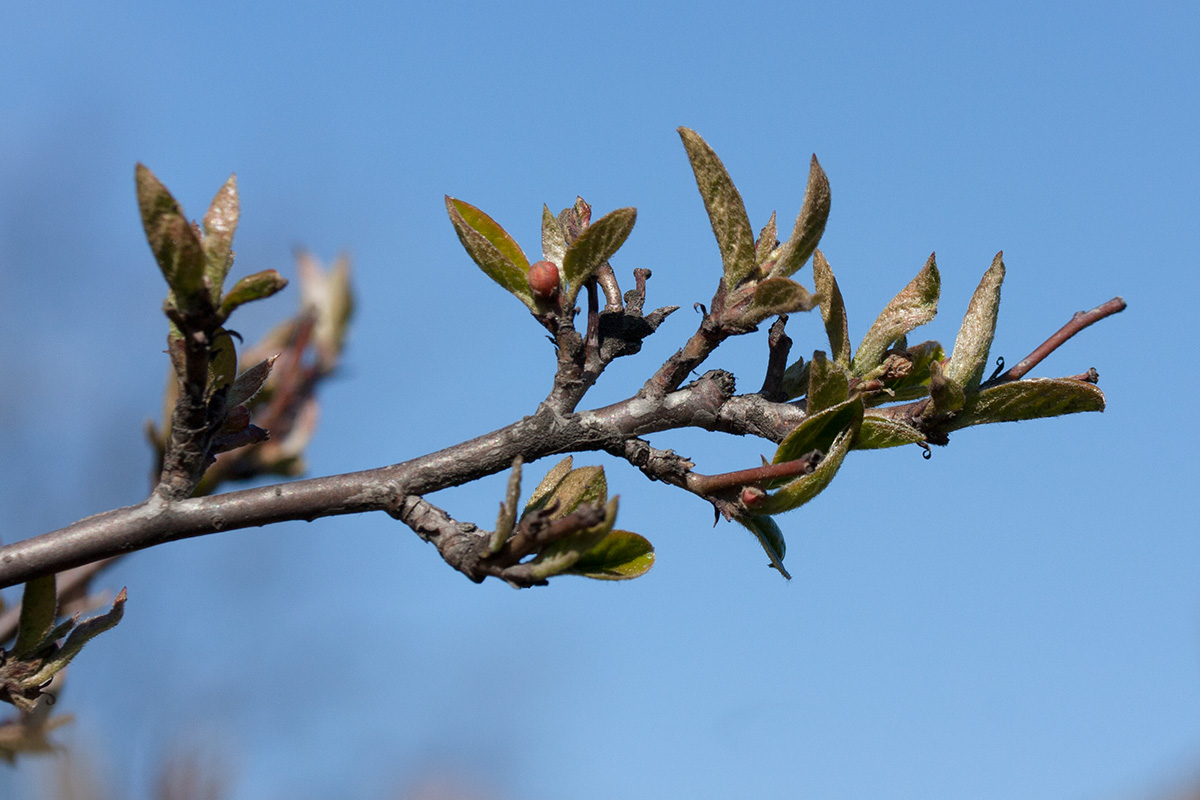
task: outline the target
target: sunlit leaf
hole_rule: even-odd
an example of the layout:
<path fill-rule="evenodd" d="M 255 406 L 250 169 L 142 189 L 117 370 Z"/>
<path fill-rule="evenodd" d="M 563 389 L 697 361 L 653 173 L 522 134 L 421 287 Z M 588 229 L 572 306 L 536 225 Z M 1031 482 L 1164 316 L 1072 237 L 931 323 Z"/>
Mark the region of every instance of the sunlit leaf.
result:
<path fill-rule="evenodd" d="M 863 404 L 861 398 L 856 397 L 807 417 L 780 444 L 773 459 L 776 464 L 798 459 L 815 450 L 826 452 L 840 433 L 848 428 L 857 425 L 856 420 L 861 420 L 863 413 Z"/>
<path fill-rule="evenodd" d="M 614 210 L 589 225 L 568 248 L 562 262 L 563 275 L 568 285 L 567 303 L 569 307 L 575 300 L 585 281 L 597 272 L 600 266 L 613 256 L 630 234 L 636 220 L 636 209 L 629 207 Z"/>
<path fill-rule="evenodd" d="M 558 220 L 550 211 L 549 206 L 543 205 L 542 232 L 542 250 L 544 259 L 560 266 L 562 265 L 566 253 L 567 247 L 563 230 Z"/>
<path fill-rule="evenodd" d="M 724 166 L 710 146 L 695 131 L 682 127 L 678 129 L 686 150 L 721 253 L 726 286 L 731 290 L 753 271 L 755 264 L 754 235 L 741 197 Z"/>
<path fill-rule="evenodd" d="M 549 497 L 562 481 L 572 470 L 573 460 L 572 456 L 567 456 L 553 467 L 534 490 L 526 505 L 525 512 L 544 507 Z"/>
<path fill-rule="evenodd" d="M 765 497 L 759 506 L 755 507 L 755 512 L 770 515 L 792 510 L 809 502 L 829 485 L 841 465 L 859 430 L 862 419 L 862 404 L 859 400 L 852 406 L 857 412 L 857 416 L 852 419 L 850 425 L 839 432 L 830 445 L 824 450 L 825 456 L 811 473 L 794 479 Z"/>
<path fill-rule="evenodd" d="M 561 574 L 579 575 L 595 579 L 610 580 L 624 580 L 638 577 L 646 573 L 654 564 L 654 548 L 648 540 L 638 534 L 621 530 L 611 530 L 594 546 L 580 555 L 571 568 L 564 570 Z"/>
<path fill-rule="evenodd" d="M 828 359 L 824 351 L 815 351 L 813 358 L 809 365 L 809 380 L 807 394 L 807 412 L 814 415 L 826 409 L 831 408 L 846 401 L 849 395 L 849 379 L 844 369 Z"/>
<path fill-rule="evenodd" d="M 461 242 L 469 255 L 484 272 L 496 282 L 523 302 L 532 310 L 537 310 L 526 278 L 529 262 L 517 244 L 500 225 L 479 209 L 465 202 L 446 196 L 446 204 L 448 213 Z"/>
<path fill-rule="evenodd" d="M 738 319 L 742 324 L 755 325 L 768 317 L 810 310 L 816 306 L 816 298 L 801 285 L 787 278 L 767 278 L 757 283 L 750 305 Z"/>
<path fill-rule="evenodd" d="M 994 336 L 1000 302 L 1001 287 L 1005 274 L 1001 251 L 995 257 L 990 267 L 985 273 L 972 297 L 957 336 L 946 372 L 947 376 L 969 392 L 977 388 L 982 380 Z"/>
<path fill-rule="evenodd" d="M 785 244 L 771 274 L 775 276 L 788 276 L 799 270 L 815 250 L 826 226 L 831 206 L 831 196 L 829 182 L 815 155 L 813 155 L 802 209 L 796 220 L 791 237 Z"/>
<path fill-rule="evenodd" d="M 790 580 L 791 576 L 783 565 L 783 560 L 786 549 L 786 543 L 782 532 L 777 524 L 770 516 L 748 516 L 737 518 L 737 521 L 753 533 L 768 556 L 770 566 L 778 570 L 783 577 Z"/>
<path fill-rule="evenodd" d="M 760 267 L 769 260 L 776 247 L 778 247 L 776 213 L 773 211 L 768 222 L 761 230 L 758 238 L 755 243 L 755 256 L 756 264 Z"/>
<path fill-rule="evenodd" d="M 950 430 L 981 424 L 1046 418 L 1075 413 L 1104 410 L 1105 400 L 1102 391 L 1092 383 L 1068 378 L 1052 379 L 1029 379 L 1004 383 L 984 389 L 972 397 L 963 411 L 951 420 Z"/>
<path fill-rule="evenodd" d="M 86 644 L 97 636 L 118 624 L 123 616 L 123 610 L 128 596 L 124 587 L 116 597 L 110 610 L 76 625 L 67 637 L 63 645 L 57 651 L 27 683 L 31 686 L 41 686 L 61 670 L 68 665 Z"/>
<path fill-rule="evenodd" d="M 940 288 L 940 278 L 935 261 L 935 257 L 931 254 L 924 267 L 912 281 L 887 304 L 865 336 L 853 358 L 853 372 L 857 375 L 862 375 L 878 366 L 889 346 L 899 338 L 915 328 L 932 320 L 936 314 Z"/>
<path fill-rule="evenodd" d="M 528 562 L 531 574 L 538 578 L 544 579 L 561 573 L 574 567 L 584 555 L 598 545 L 611 531 L 615 522 L 618 506 L 618 498 L 614 497 L 605 504 L 605 515 L 603 520 L 597 525 L 553 542 L 541 549 L 535 558 Z M 555 512 L 552 517 L 560 517 L 566 515 Z M 589 503 L 597 502 L 589 499 Z"/>
<path fill-rule="evenodd" d="M 205 273 L 208 278 L 214 304 L 219 301 L 225 279 L 233 263 L 232 241 L 239 221 L 240 209 L 235 175 L 231 175 L 217 193 L 202 221 L 204 236 L 202 243 L 205 256 Z"/>
<path fill-rule="evenodd" d="M 232 386 L 236 378 L 237 356 L 233 338 L 229 332 L 219 328 L 214 336 L 211 351 L 211 357 L 208 369 L 209 379 L 209 389 L 213 391 Z"/>
<path fill-rule="evenodd" d="M 834 362 L 846 368 L 850 367 L 850 347 L 848 331 L 848 319 L 842 295 L 831 267 L 822 252 L 818 248 L 813 254 L 813 267 L 815 288 L 820 300 L 820 308 L 830 346 L 831 357 Z"/>
<path fill-rule="evenodd" d="M 146 236 L 151 249 L 169 286 L 176 306 L 183 310 L 193 307 L 198 300 L 198 293 L 202 290 L 205 271 L 205 255 L 197 235 L 185 217 L 182 209 L 162 183 L 143 164 L 138 164 L 136 170 L 136 182 L 139 207 Z"/>
<path fill-rule="evenodd" d="M 929 413 L 948 413 L 960 411 L 966 402 L 966 395 L 962 386 L 948 376 L 938 362 L 933 362 L 930 366 L 930 378 L 929 393 L 932 403 L 929 409 Z"/>
<path fill-rule="evenodd" d="M 275 270 L 269 269 L 241 278 L 221 300 L 219 312 L 222 319 L 226 318 L 238 307 L 246 303 L 267 298 L 282 290 L 289 282 Z"/>
<path fill-rule="evenodd" d="M 868 415 L 864 417 L 859 433 L 853 444 L 853 449 L 879 449 L 918 443 L 925 440 L 924 435 L 914 427 L 898 420 Z"/>

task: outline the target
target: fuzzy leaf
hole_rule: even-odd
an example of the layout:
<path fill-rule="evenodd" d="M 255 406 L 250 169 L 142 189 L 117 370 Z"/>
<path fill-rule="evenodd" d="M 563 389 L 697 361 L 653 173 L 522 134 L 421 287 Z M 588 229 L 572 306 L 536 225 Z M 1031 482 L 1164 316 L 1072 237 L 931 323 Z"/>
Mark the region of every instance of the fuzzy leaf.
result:
<path fill-rule="evenodd" d="M 756 511 L 768 515 L 780 513 L 800 507 L 810 501 L 828 486 L 834 477 L 851 446 L 860 428 L 863 408 L 861 401 L 856 399 L 851 406 L 858 414 L 851 419 L 851 424 L 839 432 L 834 440 L 825 451 L 825 455 L 813 472 L 794 479 L 766 497 Z"/>
<path fill-rule="evenodd" d="M 842 295 L 831 267 L 819 248 L 813 254 L 813 267 L 815 288 L 820 298 L 820 308 L 830 346 L 830 351 L 834 362 L 842 367 L 850 368 L 850 349 L 848 329 L 848 318 Z"/>
<path fill-rule="evenodd" d="M 784 578 L 790 580 L 791 576 L 782 564 L 786 549 L 786 543 L 781 530 L 775 521 L 769 516 L 738 517 L 737 521 L 753 533 L 766 553 L 769 559 L 769 565 L 779 571 Z"/>
<path fill-rule="evenodd" d="M 278 354 L 262 361 L 239 374 L 231 387 L 227 400 L 227 407 L 233 408 L 243 405 L 254 397 L 261 389 L 270 374 Z"/>
<path fill-rule="evenodd" d="M 808 383 L 808 365 L 803 358 L 798 358 L 797 361 L 787 367 L 782 380 L 782 389 L 786 396 L 790 400 L 803 396 L 807 391 Z"/>
<path fill-rule="evenodd" d="M 815 414 L 844 402 L 849 398 L 849 379 L 844 369 L 829 360 L 823 351 L 815 351 L 809 367 L 807 398 L 807 413 Z"/>
<path fill-rule="evenodd" d="M 534 490 L 524 509 L 524 513 L 545 507 L 549 497 L 572 469 L 573 461 L 572 456 L 567 456 L 552 468 Z"/>
<path fill-rule="evenodd" d="M 638 577 L 646 573 L 654 564 L 654 548 L 648 540 L 638 534 L 621 530 L 611 530 L 593 547 L 582 554 L 572 567 L 560 573 L 575 575 L 604 580 L 624 580 Z"/>
<path fill-rule="evenodd" d="M 784 246 L 771 275 L 785 277 L 797 272 L 814 252 L 826 226 L 831 206 L 830 182 L 813 154 L 803 208 L 796 220 L 791 237 Z"/>
<path fill-rule="evenodd" d="M 781 443 L 773 459 L 776 464 L 798 459 L 814 450 L 825 452 L 832 446 L 833 442 L 841 432 L 857 424 L 856 420 L 861 420 L 863 413 L 863 404 L 861 398 L 856 397 L 807 417 Z"/>
<path fill-rule="evenodd" d="M 563 264 L 567 248 L 564 232 L 558 220 L 550 211 L 548 206 L 543 205 L 542 232 L 542 246 L 543 258 L 559 266 Z"/>
<path fill-rule="evenodd" d="M 951 430 L 981 424 L 1027 420 L 1052 417 L 1068 414 L 1104 410 L 1105 400 L 1102 391 L 1093 384 L 1075 379 L 1059 378 L 1055 379 L 1029 379 L 1004 383 L 984 389 L 972 397 L 962 412 L 951 421 Z"/>
<path fill-rule="evenodd" d="M 146 236 L 151 249 L 170 288 L 175 305 L 182 310 L 194 307 L 198 299 L 197 295 L 202 290 L 205 271 L 205 254 L 197 235 L 186 219 L 182 209 L 169 192 L 147 167 L 139 163 L 136 168 L 136 182 L 139 207 Z"/>
<path fill-rule="evenodd" d="M 275 270 L 269 269 L 241 278 L 221 300 L 219 312 L 221 318 L 225 319 L 238 307 L 246 303 L 267 298 L 283 289 L 289 282 Z"/>
<path fill-rule="evenodd" d="M 720 160 L 710 146 L 694 131 L 681 126 L 678 130 L 685 147 L 721 253 L 726 287 L 731 290 L 752 272 L 755 266 L 754 235 L 741 197 Z"/>
<path fill-rule="evenodd" d="M 235 175 L 231 175 L 217 193 L 202 221 L 204 236 L 202 243 L 205 256 L 205 273 L 208 279 L 214 305 L 219 301 L 225 279 L 233 263 L 232 241 L 239 221 L 240 209 Z"/>
<path fill-rule="evenodd" d="M 568 248 L 562 262 L 562 272 L 568 286 L 567 300 L 568 308 L 573 304 L 585 281 L 594 275 L 601 265 L 610 259 L 629 236 L 636 220 L 636 209 L 629 207 L 614 210 L 589 225 Z"/>
<path fill-rule="evenodd" d="M 811 294 L 801 285 L 787 278 L 767 278 L 757 283 L 750 305 L 738 319 L 741 324 L 754 325 L 769 317 L 796 312 L 808 311 L 815 307 L 817 298 Z"/>
<path fill-rule="evenodd" d="M 52 574 L 28 581 L 23 589 L 17 637 L 11 655 L 19 659 L 34 653 L 45 644 L 47 636 L 53 628 L 57 614 L 56 577 Z"/>
<path fill-rule="evenodd" d="M 446 206 L 452 223 L 467 253 L 488 276 L 524 303 L 532 310 L 536 310 L 536 305 L 529 288 L 526 278 L 529 262 L 520 248 L 501 226 L 479 209 L 463 201 L 446 196 Z"/>
<path fill-rule="evenodd" d="M 905 353 L 911 364 L 907 375 L 893 379 L 883 376 L 886 387 L 893 393 L 885 399 L 892 401 L 901 401 L 914 399 L 927 395 L 930 382 L 930 373 L 933 363 L 941 361 L 946 357 L 941 344 L 935 341 L 927 341 L 907 348 Z"/>
<path fill-rule="evenodd" d="M 940 288 L 940 278 L 935 261 L 935 257 L 931 254 L 924 267 L 912 281 L 887 304 L 865 336 L 853 358 L 853 372 L 857 375 L 862 375 L 879 365 L 890 344 L 913 329 L 932 320 L 936 314 Z"/>
<path fill-rule="evenodd" d="M 1001 285 L 1006 274 L 1001 251 L 995 257 L 990 267 L 985 273 L 972 297 L 957 336 L 946 372 L 947 376 L 969 392 L 978 388 L 985 370 L 994 335 L 1000 302 Z"/>
<path fill-rule="evenodd" d="M 584 503 L 596 505 L 605 504 L 607 497 L 607 486 L 603 468 L 599 466 L 589 466 L 570 470 L 558 480 L 548 492 L 543 493 L 541 484 L 525 507 L 523 516 L 533 511 L 548 507 L 554 503 L 558 504 L 550 517 L 558 519 L 564 517 Z M 557 472 L 562 465 L 561 462 L 550 474 Z M 552 476 L 548 475 L 543 481 L 544 486 Z"/>
<path fill-rule="evenodd" d="M 776 247 L 778 247 L 776 213 L 773 211 L 768 222 L 761 230 L 758 238 L 755 243 L 755 255 L 756 265 L 761 266 L 769 260 Z"/>
<path fill-rule="evenodd" d="M 124 587 L 116 597 L 109 611 L 86 620 L 74 627 L 61 648 L 49 659 L 33 677 L 26 682 L 28 686 L 41 686 L 69 664 L 72 660 L 89 641 L 118 624 L 122 617 L 127 595 Z"/>
<path fill-rule="evenodd" d="M 535 558 L 528 562 L 535 577 L 545 579 L 571 569 L 584 555 L 598 545 L 612 531 L 618 508 L 618 498 L 614 497 L 605 504 L 605 516 L 601 523 L 562 539 L 552 542 L 542 549 Z M 557 517 L 566 516 L 556 511 L 552 516 Z M 600 469 L 596 467 L 582 469 Z"/>
<path fill-rule="evenodd" d="M 906 423 L 887 418 L 872 416 L 865 416 L 857 437 L 852 445 L 854 449 L 879 449 L 923 442 L 925 437 L 920 431 Z"/>
<path fill-rule="evenodd" d="M 964 407 L 966 396 L 963 388 L 959 383 L 948 376 L 939 362 L 932 362 L 930 366 L 930 377 L 929 394 L 932 402 L 927 412 L 933 414 L 958 412 Z"/>

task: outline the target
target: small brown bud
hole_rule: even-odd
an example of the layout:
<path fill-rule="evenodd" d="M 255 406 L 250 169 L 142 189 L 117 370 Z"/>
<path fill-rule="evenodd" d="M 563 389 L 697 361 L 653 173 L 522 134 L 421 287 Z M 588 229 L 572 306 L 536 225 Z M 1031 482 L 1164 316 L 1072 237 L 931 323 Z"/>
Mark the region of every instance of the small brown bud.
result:
<path fill-rule="evenodd" d="M 560 288 L 560 279 L 558 267 L 552 262 L 543 260 L 536 262 L 530 266 L 527 275 L 527 279 L 534 298 L 542 302 L 550 303 L 556 299 Z"/>

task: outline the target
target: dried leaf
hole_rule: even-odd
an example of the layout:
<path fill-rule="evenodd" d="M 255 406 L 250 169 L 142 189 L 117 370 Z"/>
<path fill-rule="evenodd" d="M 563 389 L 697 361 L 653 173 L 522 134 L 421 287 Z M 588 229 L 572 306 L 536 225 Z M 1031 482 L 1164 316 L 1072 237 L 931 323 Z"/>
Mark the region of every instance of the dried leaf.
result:
<path fill-rule="evenodd" d="M 202 221 L 204 236 L 202 243 L 205 256 L 205 273 L 208 279 L 214 305 L 219 302 L 225 279 L 233 263 L 232 241 L 239 221 L 240 209 L 235 175 L 231 175 L 217 193 Z"/>
<path fill-rule="evenodd" d="M 848 329 L 848 318 L 842 295 L 830 265 L 821 251 L 816 249 L 813 258 L 813 267 L 815 288 L 820 300 L 820 308 L 830 346 L 833 361 L 842 367 L 849 368 L 851 356 Z"/>
<path fill-rule="evenodd" d="M 568 285 L 567 308 L 571 307 L 584 283 L 589 278 L 619 249 L 631 232 L 636 220 L 636 208 L 627 207 L 612 211 L 589 225 L 568 247 L 562 262 L 562 274 Z"/>
<path fill-rule="evenodd" d="M 710 146 L 694 131 L 681 126 L 678 130 L 686 150 L 720 250 L 724 269 L 725 285 L 731 290 L 752 272 L 755 266 L 754 237 L 742 199 L 722 163 Z"/>
<path fill-rule="evenodd" d="M 957 336 L 946 372 L 947 376 L 970 392 L 978 388 L 985 370 L 995 331 L 1000 301 L 1001 286 L 1005 276 L 1005 269 L 1000 251 L 995 257 L 990 267 L 985 273 L 972 297 Z"/>
<path fill-rule="evenodd" d="M 479 209 L 465 202 L 446 196 L 446 204 L 448 213 L 461 242 L 469 255 L 486 274 L 501 286 L 519 299 L 532 310 L 536 311 L 536 305 L 529 288 L 526 278 L 529 262 L 517 244 L 500 225 Z"/>
<path fill-rule="evenodd" d="M 889 346 L 899 338 L 915 328 L 932 320 L 936 314 L 940 288 L 940 278 L 935 261 L 935 257 L 931 254 L 924 267 L 912 281 L 887 304 L 865 336 L 853 358 L 853 373 L 861 376 L 880 364 Z"/>
<path fill-rule="evenodd" d="M 796 220 L 791 238 L 785 244 L 771 274 L 775 276 L 788 276 L 799 270 L 815 250 L 826 226 L 831 206 L 830 182 L 813 154 L 802 210 Z"/>

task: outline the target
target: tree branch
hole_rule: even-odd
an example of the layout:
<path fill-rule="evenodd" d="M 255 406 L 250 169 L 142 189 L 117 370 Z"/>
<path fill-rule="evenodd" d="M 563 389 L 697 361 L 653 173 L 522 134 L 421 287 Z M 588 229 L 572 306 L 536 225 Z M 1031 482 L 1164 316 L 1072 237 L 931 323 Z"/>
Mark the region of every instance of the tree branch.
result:
<path fill-rule="evenodd" d="M 1020 379 L 1063 344 L 1085 328 L 1107 317 L 1125 310 L 1127 303 L 1120 297 L 1116 297 L 1087 312 L 1076 312 L 1071 320 L 1012 368 L 1001 375 L 986 382 L 987 387 Z"/>

